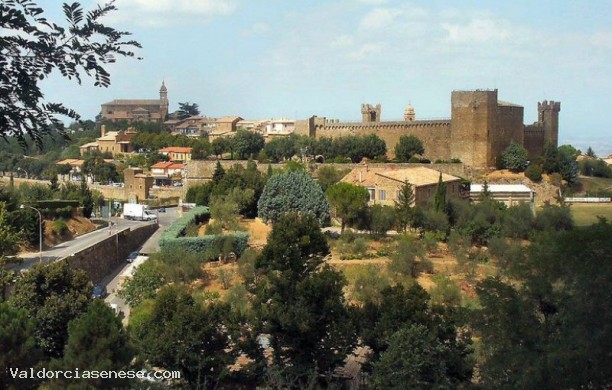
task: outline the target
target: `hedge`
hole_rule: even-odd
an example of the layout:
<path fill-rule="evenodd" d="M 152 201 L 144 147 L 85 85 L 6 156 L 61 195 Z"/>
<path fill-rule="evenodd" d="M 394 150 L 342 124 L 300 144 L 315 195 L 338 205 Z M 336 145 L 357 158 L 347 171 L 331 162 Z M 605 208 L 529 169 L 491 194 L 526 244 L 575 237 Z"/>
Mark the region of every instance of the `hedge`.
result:
<path fill-rule="evenodd" d="M 202 254 L 211 251 L 227 252 L 228 247 L 231 246 L 231 250 L 238 256 L 246 249 L 249 236 L 247 232 L 238 232 L 230 234 L 207 235 L 199 237 L 185 237 L 184 234 L 188 225 L 192 223 L 197 224 L 209 218 L 210 214 L 208 207 L 200 206 L 194 208 L 180 218 L 162 234 L 159 243 L 160 248 L 164 250 L 176 250 L 180 249 L 195 253 Z"/>
<path fill-rule="evenodd" d="M 40 200 L 35 202 L 37 208 L 48 209 L 55 209 L 64 208 L 69 206 L 74 208 L 79 207 L 79 200 Z"/>

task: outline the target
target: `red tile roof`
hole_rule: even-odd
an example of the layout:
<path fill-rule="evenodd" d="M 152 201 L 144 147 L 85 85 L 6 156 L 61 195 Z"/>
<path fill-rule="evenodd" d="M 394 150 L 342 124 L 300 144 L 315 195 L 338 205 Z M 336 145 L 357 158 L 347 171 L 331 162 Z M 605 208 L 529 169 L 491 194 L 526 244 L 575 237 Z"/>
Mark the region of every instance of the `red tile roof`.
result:
<path fill-rule="evenodd" d="M 159 150 L 159 152 L 164 152 L 168 153 L 172 152 L 177 153 L 192 153 L 192 148 L 190 147 L 167 147 Z"/>

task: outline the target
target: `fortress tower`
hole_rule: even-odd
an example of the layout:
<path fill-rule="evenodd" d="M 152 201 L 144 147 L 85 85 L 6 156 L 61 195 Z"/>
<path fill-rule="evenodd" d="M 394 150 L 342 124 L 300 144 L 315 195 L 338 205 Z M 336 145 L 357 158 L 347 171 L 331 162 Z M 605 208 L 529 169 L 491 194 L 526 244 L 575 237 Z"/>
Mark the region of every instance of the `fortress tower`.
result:
<path fill-rule="evenodd" d="M 368 104 L 362 104 L 361 108 L 362 118 L 362 122 L 366 123 L 377 122 L 381 122 L 381 107 L 380 103 L 375 106 Z"/>
<path fill-rule="evenodd" d="M 494 158 L 491 154 L 490 137 L 497 129 L 497 100 L 498 90 L 457 91 L 453 91 L 451 95 L 451 135 L 450 142 L 451 158 L 458 158 L 463 162 L 470 166 L 485 167 L 494 165 Z"/>
<path fill-rule="evenodd" d="M 558 145 L 558 128 L 559 122 L 560 102 L 550 101 L 545 100 L 538 104 L 538 123 L 544 128 L 544 137 L 545 143 L 550 143 L 557 147 Z"/>

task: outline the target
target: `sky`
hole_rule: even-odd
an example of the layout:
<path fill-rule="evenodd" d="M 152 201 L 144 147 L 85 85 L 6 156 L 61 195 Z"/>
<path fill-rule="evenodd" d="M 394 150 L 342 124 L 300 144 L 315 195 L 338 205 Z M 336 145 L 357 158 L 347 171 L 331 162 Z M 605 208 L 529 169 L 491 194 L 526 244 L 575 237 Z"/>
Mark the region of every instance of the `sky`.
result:
<path fill-rule="evenodd" d="M 43 87 L 48 101 L 59 101 L 76 110 L 86 119 L 93 119 L 104 102 L 122 98 L 156 99 L 162 80 L 167 85 L 171 111 L 177 110 L 179 102 L 198 103 L 203 115 L 214 117 L 236 115 L 248 119 L 288 118 L 303 119 L 315 115 L 350 121 L 360 121 L 360 103 L 382 104 L 382 120 L 401 119 L 406 105 L 413 104 L 418 119 L 450 118 L 451 90 L 498 89 L 499 98 L 525 107 L 525 124 L 537 120 L 537 102 L 545 99 L 561 101 L 559 143 L 571 143 L 583 149 L 591 145 L 599 155 L 612 153 L 612 4 L 609 0 L 571 1 L 488 1 L 296 0 L 115 0 L 118 10 L 105 18 L 105 23 L 130 33 L 144 47 L 136 52 L 143 59 L 123 58 L 109 67 L 112 85 L 108 88 L 97 88 L 87 78 L 80 87 L 56 75 L 45 81 Z M 61 20 L 61 1 L 51 0 L 43 3 L 48 19 Z M 81 0 L 86 10 L 98 4 L 94 0 Z"/>

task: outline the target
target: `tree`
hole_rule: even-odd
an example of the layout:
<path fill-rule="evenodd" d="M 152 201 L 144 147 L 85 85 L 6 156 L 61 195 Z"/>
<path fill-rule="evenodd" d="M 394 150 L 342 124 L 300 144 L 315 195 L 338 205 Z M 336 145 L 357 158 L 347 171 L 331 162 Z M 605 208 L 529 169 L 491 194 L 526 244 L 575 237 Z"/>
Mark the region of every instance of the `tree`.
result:
<path fill-rule="evenodd" d="M 279 220 L 282 215 L 289 212 L 297 212 L 305 214 L 310 214 L 316 217 L 323 226 L 329 222 L 329 204 L 320 186 L 316 184 L 309 174 L 303 171 L 299 170 L 273 175 L 266 184 L 257 205 L 258 215 L 266 222 L 270 221 L 274 223 Z"/>
<path fill-rule="evenodd" d="M 220 182 L 223 178 L 225 175 L 225 171 L 219 160 L 218 159 L 213 174 L 212 178 L 212 182 L 216 184 Z"/>
<path fill-rule="evenodd" d="M 558 172 L 559 168 L 559 151 L 557 147 L 553 144 L 547 143 L 544 149 L 544 160 L 542 166 L 543 171 L 548 174 L 550 174 L 554 172 Z"/>
<path fill-rule="evenodd" d="M 83 216 L 86 218 L 90 218 L 92 214 L 95 205 L 92 192 L 89 188 L 84 179 L 81 182 L 80 190 L 81 204 L 83 208 Z"/>
<path fill-rule="evenodd" d="M 176 113 L 177 119 L 182 120 L 188 118 L 192 116 L 196 116 L 200 115 L 200 112 L 198 104 L 194 103 L 185 102 L 183 103 L 179 103 L 179 109 Z"/>
<path fill-rule="evenodd" d="M 297 152 L 296 140 L 297 136 L 291 135 L 287 137 L 280 137 L 274 138 L 264 145 L 264 150 L 265 154 L 269 157 L 275 162 L 277 162 L 293 157 Z"/>
<path fill-rule="evenodd" d="M 318 178 L 318 182 L 324 192 L 332 185 L 338 183 L 350 170 L 344 169 L 338 169 L 332 166 L 326 165 L 322 165 L 316 172 Z"/>
<path fill-rule="evenodd" d="M 344 182 L 339 182 L 329 187 L 326 192 L 327 197 L 332 207 L 334 208 L 336 217 L 341 218 L 341 233 L 343 233 L 346 225 L 356 218 L 362 210 L 366 208 L 369 200 L 369 191 L 363 187 Z"/>
<path fill-rule="evenodd" d="M 394 333 L 390 339 L 390 346 L 373 365 L 372 385 L 374 389 L 455 389 L 457 384 L 452 381 L 452 369 L 449 364 L 447 355 L 451 354 L 450 347 L 437 338 L 425 325 L 413 324 Z"/>
<path fill-rule="evenodd" d="M 586 154 L 588 157 L 595 158 L 597 157 L 595 153 L 591 147 L 590 145 L 587 150 Z"/>
<path fill-rule="evenodd" d="M 119 318 L 105 302 L 99 299 L 91 302 L 86 312 L 81 316 L 68 323 L 68 338 L 63 358 L 51 361 L 51 368 L 69 370 L 77 367 L 81 370 L 102 371 L 117 371 L 127 369 L 132 359 L 133 353 L 132 349 L 129 345 L 128 338 Z M 115 378 L 68 379 L 60 377 L 54 384 L 67 388 L 77 385 L 99 389 L 106 388 L 110 389 L 128 385 L 127 379 Z"/>
<path fill-rule="evenodd" d="M 440 212 L 444 212 L 446 208 L 446 195 L 447 189 L 445 184 L 442 178 L 442 174 L 440 171 L 439 179 L 436 190 L 434 198 L 434 209 Z"/>
<path fill-rule="evenodd" d="M 393 207 L 385 205 L 377 204 L 370 207 L 369 213 L 370 225 L 370 230 L 372 234 L 376 236 L 381 237 L 385 236 L 389 230 L 390 230 L 395 226 L 397 221 L 395 211 Z"/>
<path fill-rule="evenodd" d="M 18 262 L 17 260 L 7 257 L 18 253 L 19 245 L 24 239 L 24 234 L 19 231 L 10 223 L 6 202 L 0 202 L 0 301 L 4 296 L 4 288 L 14 279 L 14 272 L 6 268 L 6 264 Z"/>
<path fill-rule="evenodd" d="M 34 335 L 36 327 L 36 322 L 25 309 L 17 309 L 6 303 L 0 302 L 0 349 L 2 352 L 0 355 L 0 367 L 4 367 L 0 372 L 0 388 L 6 389 L 29 388 L 34 387 L 34 383 L 29 383 L 27 379 L 14 379 L 10 373 L 9 368 L 18 369 L 32 368 L 37 367 L 43 356 L 41 352 L 37 347 Z"/>
<path fill-rule="evenodd" d="M 482 309 L 473 314 L 475 330 L 482 340 L 482 352 L 484 360 L 480 366 L 482 385 L 486 388 L 540 388 L 544 389 L 605 388 L 612 380 L 608 359 L 612 344 L 612 313 L 610 309 L 609 282 L 612 278 L 610 263 L 612 256 L 612 225 L 604 220 L 585 228 L 538 235 L 528 248 L 528 254 L 514 269 L 511 282 L 497 278 L 488 278 L 477 285 L 477 292 Z"/>
<path fill-rule="evenodd" d="M 559 157 L 558 162 L 559 172 L 563 179 L 570 185 L 574 183 L 578 180 L 579 167 L 575 156 L 569 152 L 559 148 Z"/>
<path fill-rule="evenodd" d="M 211 146 L 213 154 L 219 158 L 221 157 L 223 153 L 233 150 L 233 147 L 231 142 L 228 138 L 222 137 L 218 137 L 220 138 L 216 138 L 211 142 Z"/>
<path fill-rule="evenodd" d="M 225 318 L 229 310 L 228 306 L 216 303 L 204 305 L 198 305 L 184 287 L 177 285 L 163 288 L 154 301 L 151 310 L 143 315 L 130 331 L 136 343 L 140 356 L 152 365 L 170 370 L 179 370 L 191 388 L 217 388 L 228 371 L 227 366 L 234 361 L 228 351 L 230 346 Z"/>
<path fill-rule="evenodd" d="M 521 145 L 513 141 L 511 143 L 504 151 L 500 156 L 503 168 L 509 169 L 513 172 L 522 172 L 526 168 L 528 164 L 527 157 L 527 150 Z"/>
<path fill-rule="evenodd" d="M 539 182 L 542 180 L 542 176 L 543 170 L 541 166 L 537 164 L 532 163 L 526 168 L 525 172 L 525 176 L 534 182 Z"/>
<path fill-rule="evenodd" d="M 255 295 L 253 306 L 257 320 L 255 334 L 268 334 L 272 353 L 272 364 L 298 380 L 303 385 L 308 382 L 310 374 L 329 375 L 353 348 L 355 338 L 350 323 L 342 289 L 346 283 L 343 275 L 324 263 L 324 256 L 330 252 L 316 219 L 308 214 L 301 216 L 295 213 L 285 215 L 274 225 L 268 241 L 256 263 L 256 270 L 264 280 L 256 285 L 252 291 Z M 267 358 L 261 353 L 257 359 L 265 363 Z"/>
<path fill-rule="evenodd" d="M 63 261 L 46 265 L 36 264 L 22 277 L 15 283 L 14 292 L 9 301 L 13 306 L 26 310 L 30 316 L 36 320 L 37 326 L 35 333 L 37 344 L 48 357 L 61 357 L 68 337 L 68 323 L 85 312 L 91 299 L 92 287 L 84 271 L 78 270 L 73 270 L 67 262 Z"/>
<path fill-rule="evenodd" d="M 397 216 L 398 223 L 402 231 L 405 232 L 412 219 L 413 213 L 414 194 L 413 187 L 406 179 L 400 188 L 398 195 L 397 200 L 394 201 L 395 205 L 395 209 Z"/>
<path fill-rule="evenodd" d="M 400 162 L 407 162 L 415 155 L 421 155 L 425 153 L 425 149 L 421 140 L 414 136 L 407 136 L 405 135 L 400 137 L 399 141 L 395 148 L 395 153 L 396 159 Z"/>
<path fill-rule="evenodd" d="M 391 261 L 388 266 L 389 271 L 395 274 L 410 278 L 416 278 L 427 263 L 432 264 L 425 258 L 425 254 L 422 246 L 419 241 L 407 236 L 399 240 L 397 249 L 391 256 Z"/>
<path fill-rule="evenodd" d="M 127 304 L 133 307 L 138 305 L 143 301 L 154 297 L 158 289 L 164 285 L 166 280 L 158 263 L 151 259 L 138 267 L 135 274 L 125 282 L 118 295 L 125 300 Z"/>
<path fill-rule="evenodd" d="M 130 33 L 116 30 L 101 23 L 101 19 L 117 9 L 112 2 L 85 13 L 79 3 L 64 4 L 63 9 L 68 27 L 63 27 L 46 19 L 42 8 L 37 7 L 34 2 L 18 1 L 2 2 L 0 9 L 0 27 L 3 31 L 0 59 L 0 68 L 3 80 L 0 86 L 0 134 L 4 137 L 14 134 L 23 145 L 27 135 L 42 148 L 42 136 L 50 133 L 52 128 L 64 135 L 65 125 L 54 115 L 63 115 L 73 119 L 79 119 L 79 114 L 60 103 L 43 103 L 44 97 L 40 89 L 39 82 L 48 78 L 55 69 L 59 70 L 63 77 L 76 80 L 80 85 L 82 73 L 95 78 L 95 86 L 106 87 L 110 85 L 110 74 L 104 69 L 105 64 L 115 62 L 116 56 L 131 57 L 135 55 L 127 49 L 141 46 L 137 42 L 124 40 Z"/>
<path fill-rule="evenodd" d="M 233 149 L 238 155 L 239 159 L 245 159 L 250 156 L 254 156 L 258 154 L 264 147 L 265 142 L 262 135 L 253 131 L 239 129 L 236 133 L 232 138 L 230 142 L 231 142 Z"/>

